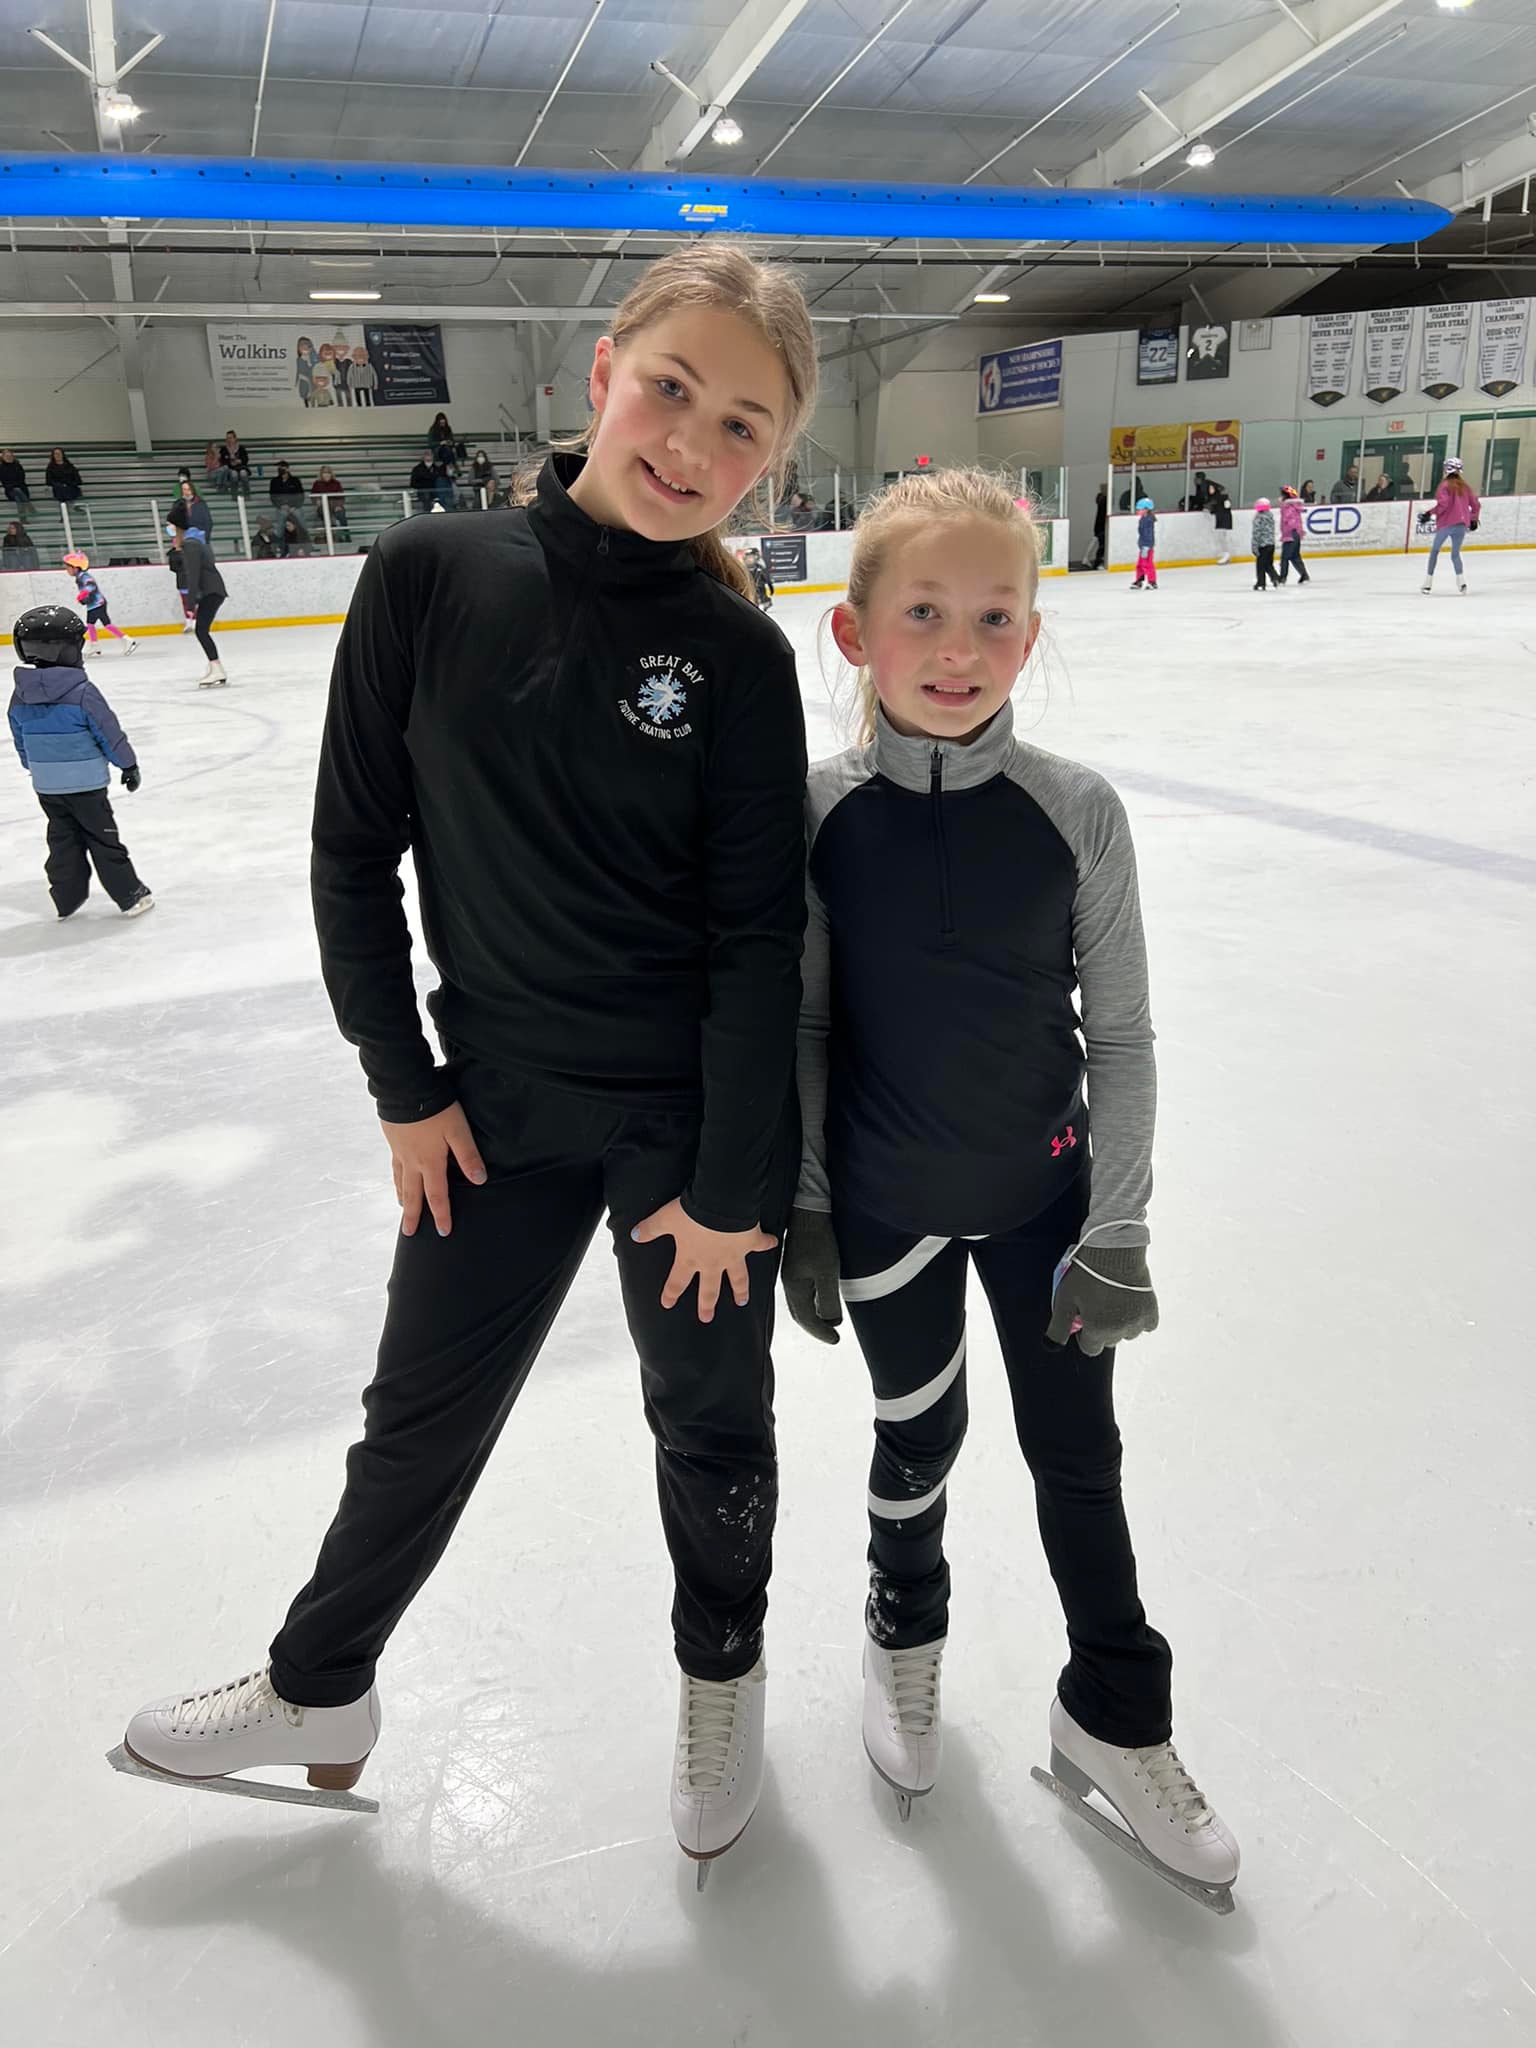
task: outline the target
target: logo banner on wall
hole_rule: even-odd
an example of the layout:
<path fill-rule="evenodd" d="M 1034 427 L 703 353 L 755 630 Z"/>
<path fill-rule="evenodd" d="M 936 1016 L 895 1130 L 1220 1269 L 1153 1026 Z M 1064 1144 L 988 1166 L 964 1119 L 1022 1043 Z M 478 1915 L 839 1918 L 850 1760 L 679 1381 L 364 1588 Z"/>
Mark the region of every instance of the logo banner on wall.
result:
<path fill-rule="evenodd" d="M 1061 403 L 1063 346 L 1060 339 L 1025 345 L 981 356 L 978 360 L 978 416 L 1056 406 Z"/>
<path fill-rule="evenodd" d="M 1354 312 L 1311 316 L 1308 328 L 1308 395 L 1312 403 L 1326 407 L 1339 403 L 1350 390 L 1356 318 Z"/>
<path fill-rule="evenodd" d="M 759 548 L 770 579 L 775 585 L 801 583 L 807 581 L 807 541 L 803 535 L 768 535 L 755 543 Z"/>
<path fill-rule="evenodd" d="M 1209 471 L 1237 467 L 1240 442 L 1240 422 L 1218 420 L 1113 428 L 1110 439 L 1109 458 L 1114 468 L 1153 472 L 1190 468 Z"/>
<path fill-rule="evenodd" d="M 1401 396 L 1406 389 L 1407 367 L 1413 327 L 1413 308 L 1404 307 L 1373 310 L 1366 314 L 1364 349 L 1364 395 L 1374 403 L 1385 404 Z"/>
<path fill-rule="evenodd" d="M 1230 323 L 1209 320 L 1191 329 L 1188 349 L 1186 353 L 1186 378 L 1190 381 L 1225 378 L 1229 375 L 1232 331 Z"/>
<path fill-rule="evenodd" d="M 1424 309 L 1420 357 L 1419 387 L 1424 394 L 1437 399 L 1444 399 L 1460 388 L 1464 381 L 1471 320 L 1471 304 L 1428 306 Z"/>
<path fill-rule="evenodd" d="M 448 402 L 440 326 L 367 326 L 318 322 L 303 327 L 266 322 L 208 322 L 206 330 L 215 394 L 224 408 L 259 406 L 301 406 L 309 410 L 414 403 Z"/>
<path fill-rule="evenodd" d="M 1160 385 L 1177 383 L 1179 370 L 1179 328 L 1170 326 L 1141 328 L 1138 333 L 1137 372 L 1137 385 Z"/>
<path fill-rule="evenodd" d="M 1138 471 L 1184 469 L 1188 440 L 1188 424 L 1181 422 L 1137 427 L 1117 427 L 1112 430 L 1109 449 L 1110 461 L 1115 468 L 1134 468 Z"/>
<path fill-rule="evenodd" d="M 1482 304 L 1477 370 L 1478 388 L 1490 396 L 1501 397 L 1524 381 L 1529 328 L 1530 299 L 1521 298 L 1487 301 Z"/>

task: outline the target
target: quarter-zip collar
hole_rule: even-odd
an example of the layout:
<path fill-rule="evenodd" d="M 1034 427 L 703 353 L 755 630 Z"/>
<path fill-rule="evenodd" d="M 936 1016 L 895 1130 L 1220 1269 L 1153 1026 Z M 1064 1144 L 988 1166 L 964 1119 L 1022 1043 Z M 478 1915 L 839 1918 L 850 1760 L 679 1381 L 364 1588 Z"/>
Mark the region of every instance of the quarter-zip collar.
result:
<path fill-rule="evenodd" d="M 575 453 L 552 453 L 538 476 L 535 501 L 529 506 L 529 520 L 543 549 L 613 583 L 656 585 L 661 580 L 697 573 L 697 564 L 689 543 L 655 542 L 628 530 L 600 525 L 570 497 L 570 487 L 584 468 L 585 458 Z"/>
<path fill-rule="evenodd" d="M 903 789 L 929 795 L 933 787 L 936 759 L 940 786 L 945 794 L 977 787 L 1003 773 L 1015 748 L 1011 699 L 1004 702 L 982 733 L 966 746 L 924 734 L 908 737 L 897 732 L 887 719 L 883 706 L 878 708 L 874 752 L 875 771 Z"/>

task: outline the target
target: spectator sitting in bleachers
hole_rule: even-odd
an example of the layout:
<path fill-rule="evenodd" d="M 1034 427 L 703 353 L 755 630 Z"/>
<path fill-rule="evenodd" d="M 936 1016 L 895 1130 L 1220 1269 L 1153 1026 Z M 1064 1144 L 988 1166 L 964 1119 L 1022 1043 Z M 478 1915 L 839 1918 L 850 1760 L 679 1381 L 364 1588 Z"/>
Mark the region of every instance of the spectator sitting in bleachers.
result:
<path fill-rule="evenodd" d="M 343 486 L 329 465 L 323 465 L 317 477 L 309 489 L 312 500 L 328 499 L 332 532 L 335 538 L 350 540 Z"/>
<path fill-rule="evenodd" d="M 496 483 L 496 471 L 485 449 L 477 450 L 471 466 L 471 480 L 474 487 L 476 505 L 481 504 L 481 493 L 484 492 L 484 503 L 488 505 L 494 495 Z"/>
<path fill-rule="evenodd" d="M 30 516 L 32 508 L 24 467 L 10 447 L 0 449 L 0 488 L 22 518 Z"/>
<path fill-rule="evenodd" d="M 232 427 L 226 432 L 224 443 L 219 452 L 220 468 L 225 480 L 225 488 L 233 490 L 237 494 L 248 494 L 250 486 L 250 466 L 248 453 Z"/>
<path fill-rule="evenodd" d="M 281 510 L 285 501 L 302 500 L 305 494 L 305 488 L 299 478 L 293 474 L 287 461 L 279 460 L 275 474 L 269 483 L 269 497 L 275 508 Z"/>
<path fill-rule="evenodd" d="M 409 476 L 408 487 L 413 495 L 415 510 L 419 513 L 430 512 L 434 499 L 436 475 L 433 463 L 427 454 L 418 459 Z"/>
<path fill-rule="evenodd" d="M 447 512 L 456 508 L 458 471 L 447 444 L 438 444 L 434 466 L 434 494 L 436 502 Z"/>
<path fill-rule="evenodd" d="M 309 556 L 312 552 L 312 540 L 308 530 L 295 510 L 290 509 L 284 512 L 278 532 L 278 553 L 281 558 L 292 556 Z"/>
<path fill-rule="evenodd" d="M 227 489 L 227 473 L 221 463 L 221 445 L 211 440 L 206 444 L 204 458 L 204 473 L 202 485 L 204 491 Z"/>
<path fill-rule="evenodd" d="M 72 504 L 80 501 L 83 496 L 83 483 L 80 472 L 62 447 L 56 445 L 52 450 L 45 472 L 45 478 L 56 501 L 62 504 Z"/>
<path fill-rule="evenodd" d="M 446 414 L 440 411 L 435 417 L 429 430 L 429 442 L 437 453 L 441 454 L 446 449 L 451 460 L 462 462 L 468 459 L 464 442 L 456 436 Z"/>
<path fill-rule="evenodd" d="M 278 540 L 272 516 L 268 514 L 258 516 L 255 531 L 251 538 L 251 559 L 256 560 L 272 560 L 278 556 Z"/>
<path fill-rule="evenodd" d="M 8 570 L 37 570 L 40 566 L 38 553 L 25 526 L 19 519 L 9 523 L 0 542 L 0 568 Z"/>

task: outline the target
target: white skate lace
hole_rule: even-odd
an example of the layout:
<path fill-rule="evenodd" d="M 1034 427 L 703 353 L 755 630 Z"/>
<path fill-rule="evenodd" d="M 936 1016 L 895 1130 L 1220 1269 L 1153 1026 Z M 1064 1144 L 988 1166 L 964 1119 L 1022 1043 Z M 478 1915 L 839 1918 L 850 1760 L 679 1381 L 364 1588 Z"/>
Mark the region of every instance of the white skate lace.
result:
<path fill-rule="evenodd" d="M 1167 1806 L 1189 1831 L 1209 1826 L 1215 1817 L 1170 1741 L 1135 1753 L 1152 1783 L 1159 1806 Z"/>
<path fill-rule="evenodd" d="M 172 1728 L 205 1732 L 222 1721 L 236 1722 L 247 1715 L 276 1711 L 278 1703 L 265 1667 L 218 1687 L 184 1697 L 178 1703 L 172 1716 Z"/>
<path fill-rule="evenodd" d="M 899 1728 L 906 1734 L 928 1733 L 937 1722 L 939 1710 L 939 1682 L 942 1647 L 928 1645 L 891 1652 L 889 1690 Z"/>
<path fill-rule="evenodd" d="M 679 1767 L 684 1782 L 691 1791 L 714 1791 L 722 1785 L 729 1763 L 735 1727 L 737 1697 L 740 1681 L 713 1682 L 687 1677 L 687 1702 L 679 1744 Z"/>

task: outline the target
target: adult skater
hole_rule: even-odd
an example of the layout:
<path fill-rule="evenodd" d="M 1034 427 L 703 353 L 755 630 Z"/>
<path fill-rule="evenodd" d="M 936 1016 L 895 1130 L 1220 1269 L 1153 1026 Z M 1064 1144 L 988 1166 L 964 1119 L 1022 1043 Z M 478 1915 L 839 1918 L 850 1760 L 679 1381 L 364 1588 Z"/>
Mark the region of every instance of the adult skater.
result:
<path fill-rule="evenodd" d="M 1217 484 L 1212 486 L 1207 508 L 1213 519 L 1219 564 L 1230 563 L 1233 525 L 1233 510 L 1230 495 L 1225 486 Z"/>
<path fill-rule="evenodd" d="M 1462 459 L 1454 456 L 1446 458 L 1433 506 L 1420 515 L 1421 528 L 1432 518 L 1434 533 L 1422 590 L 1425 595 L 1432 591 L 1433 579 L 1442 548 L 1449 541 L 1453 567 L 1459 590 L 1464 594 L 1468 588 L 1463 569 L 1461 545 L 1468 532 L 1476 530 L 1480 519 L 1480 499 L 1464 480 Z"/>
<path fill-rule="evenodd" d="M 58 919 L 69 919 L 87 900 L 92 864 L 103 888 L 125 916 L 135 917 L 153 908 L 154 898 L 137 873 L 119 833 L 108 794 L 111 767 L 117 767 L 129 794 L 139 789 L 141 777 L 137 757 L 109 704 L 85 672 L 82 659 L 85 626 L 64 606 L 40 606 L 23 613 L 12 629 L 13 646 L 23 665 L 15 669 L 9 720 L 18 757 L 29 774 L 48 823 L 45 872 Z"/>
<path fill-rule="evenodd" d="M 998 1329 L 1020 1443 L 1034 1478 L 1041 1534 L 1065 1612 L 1071 1653 L 1048 1717 L 1058 1782 L 1099 1786 L 1161 1869 L 1215 1901 L 1237 1874 L 1238 1849 L 1171 1747 L 1170 1649 L 1144 1615 L 1122 1503 L 1112 1384 L 1115 1345 L 1158 1326 L 1146 1255 L 1156 1072 L 1133 850 L 1121 802 L 1100 776 L 1016 739 L 1009 696 L 1038 636 L 1039 533 L 1029 514 L 986 472 L 963 470 L 902 478 L 863 513 L 833 639 L 860 676 L 861 744 L 813 768 L 808 791 L 809 911 L 798 1065 L 805 1157 L 785 1253 L 785 1295 L 802 1328 L 835 1343 L 842 1285 L 875 1393 L 863 1728 L 870 1760 L 906 1805 L 934 1787 L 941 1753 L 940 1671 L 948 1624 L 949 1574 L 942 1547 L 946 1480 L 966 1429 L 965 1314 L 967 1271 L 974 1262 Z"/>
<path fill-rule="evenodd" d="M 1278 581 L 1285 585 L 1291 566 L 1296 568 L 1299 584 L 1305 585 L 1311 580 L 1302 557 L 1305 510 L 1296 486 L 1286 485 L 1282 487 L 1279 521 L 1281 556 Z"/>
<path fill-rule="evenodd" d="M 778 1239 L 798 1170 L 798 1123 L 791 1080 L 804 909 L 804 725 L 789 643 L 757 610 L 720 526 L 793 444 L 814 402 L 817 351 L 802 294 L 790 274 L 709 239 L 657 262 L 639 278 L 594 349 L 587 452 L 552 455 L 526 509 L 399 522 L 366 559 L 335 661 L 315 812 L 313 885 L 323 973 L 344 1035 L 358 1047 L 391 1154 L 402 1223 L 378 1363 L 338 1514 L 263 1666 L 228 1685 L 151 1704 L 129 1723 L 128 1756 L 177 1776 L 301 1762 L 319 1787 L 351 1787 L 379 1735 L 376 1663 L 395 1625 L 437 1562 L 607 1207 L 655 1450 L 662 1519 L 677 1581 L 672 1627 L 682 1675 L 671 1805 L 681 1847 L 705 1869 L 749 1821 L 762 1785 L 763 1627 L 777 1490 L 769 1346 Z M 439 987 L 429 1001 L 448 1064 L 436 1064 L 418 1019 L 397 867 L 410 846 Z M 593 1713 L 633 1712 L 632 1700 L 609 1687 Z"/>
<path fill-rule="evenodd" d="M 188 507 L 183 503 L 172 506 L 165 533 L 177 544 L 180 556 L 178 584 L 184 612 L 191 616 L 195 635 L 209 665 L 198 681 L 200 688 L 224 687 L 228 680 L 210 627 L 227 596 L 227 587 L 216 564 L 205 533 L 190 520 Z"/>
<path fill-rule="evenodd" d="M 1251 545 L 1255 560 L 1256 577 L 1255 590 L 1265 591 L 1272 585 L 1278 588 L 1281 580 L 1276 571 L 1274 562 L 1276 531 L 1275 517 L 1269 499 L 1259 498 L 1255 502 L 1251 523 Z"/>

